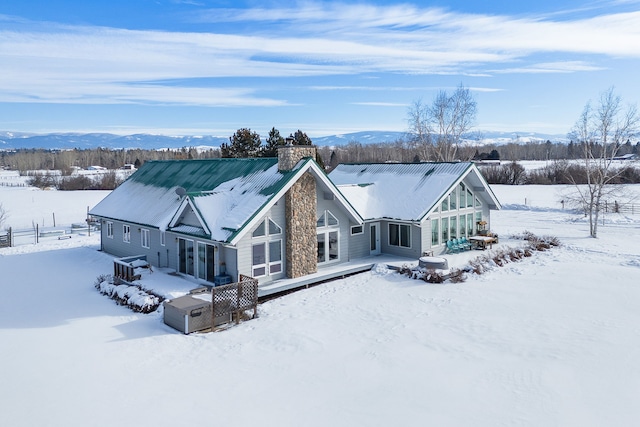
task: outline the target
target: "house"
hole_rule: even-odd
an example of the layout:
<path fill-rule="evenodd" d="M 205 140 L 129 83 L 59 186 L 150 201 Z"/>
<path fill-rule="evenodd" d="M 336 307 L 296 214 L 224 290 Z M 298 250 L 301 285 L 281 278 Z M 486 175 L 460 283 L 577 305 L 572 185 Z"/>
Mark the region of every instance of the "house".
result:
<path fill-rule="evenodd" d="M 364 224 L 351 227 L 350 256 L 354 258 L 382 253 L 417 259 L 424 253 L 445 253 L 446 242 L 451 239 L 474 235 L 480 232 L 479 223 L 483 222 L 482 227 L 490 226 L 490 211 L 500 209 L 500 203 L 475 165 L 469 162 L 450 163 L 372 164 L 340 164 L 328 175 L 364 220 Z"/>
<path fill-rule="evenodd" d="M 104 251 L 119 256 L 145 255 L 152 265 L 168 268 L 206 284 L 236 281 L 241 274 L 259 279 L 263 295 L 271 289 L 268 284 L 285 279 L 301 278 L 328 270 L 355 259 L 383 253 L 416 258 L 426 250 L 442 251 L 448 237 L 476 234 L 475 223 L 481 220 L 489 221 L 489 210 L 499 208 L 499 203 L 474 165 L 470 163 L 339 165 L 329 176 L 315 163 L 315 147 L 286 145 L 279 149 L 277 158 L 184 160 L 147 162 L 89 212 L 101 222 L 101 246 Z"/>
<path fill-rule="evenodd" d="M 349 252 L 349 231 L 352 226 L 362 224 L 362 219 L 314 160 L 315 147 L 286 146 L 279 149 L 278 158 L 189 160 L 147 162 L 89 212 L 101 222 L 101 246 L 104 251 L 119 256 L 145 255 L 152 265 L 171 268 L 182 274 L 210 283 L 220 280 L 236 281 L 241 273 L 256 278 L 263 284 L 284 278 L 295 278 L 314 273 L 325 266 L 347 261 Z"/>

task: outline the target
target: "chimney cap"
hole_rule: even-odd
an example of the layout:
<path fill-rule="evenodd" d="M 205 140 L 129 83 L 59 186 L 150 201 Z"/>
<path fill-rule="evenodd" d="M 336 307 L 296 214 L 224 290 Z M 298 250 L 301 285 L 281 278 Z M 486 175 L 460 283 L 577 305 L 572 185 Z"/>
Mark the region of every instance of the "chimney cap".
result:
<path fill-rule="evenodd" d="M 294 138 L 290 136 L 286 138 L 285 139 L 285 145 L 288 146 L 292 146 L 294 141 Z"/>

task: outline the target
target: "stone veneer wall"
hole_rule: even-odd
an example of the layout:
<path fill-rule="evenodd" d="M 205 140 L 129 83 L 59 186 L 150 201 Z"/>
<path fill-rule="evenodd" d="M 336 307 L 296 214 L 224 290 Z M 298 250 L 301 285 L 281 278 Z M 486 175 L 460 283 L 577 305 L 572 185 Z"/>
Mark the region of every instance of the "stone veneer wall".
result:
<path fill-rule="evenodd" d="M 287 277 L 292 278 L 300 277 L 317 271 L 317 265 L 316 208 L 317 204 L 316 195 L 316 180 L 310 173 L 305 173 L 289 190 L 285 195 L 286 247 L 286 271 Z"/>
<path fill-rule="evenodd" d="M 317 217 L 316 182 L 314 177 L 308 171 L 291 187 L 285 195 L 285 216 L 286 238 L 285 242 L 286 258 L 286 271 L 287 277 L 292 278 L 300 277 L 317 271 L 317 248 L 316 225 Z M 315 159 L 316 153 L 315 147 L 309 146 L 302 146 L 286 145 L 278 149 L 278 167 L 280 171 L 291 171 L 301 159 L 309 157 Z"/>
<path fill-rule="evenodd" d="M 286 145 L 278 148 L 278 169 L 281 171 L 291 171 L 301 159 L 308 157 L 315 159 L 316 155 L 316 148 L 312 146 L 302 146 Z"/>

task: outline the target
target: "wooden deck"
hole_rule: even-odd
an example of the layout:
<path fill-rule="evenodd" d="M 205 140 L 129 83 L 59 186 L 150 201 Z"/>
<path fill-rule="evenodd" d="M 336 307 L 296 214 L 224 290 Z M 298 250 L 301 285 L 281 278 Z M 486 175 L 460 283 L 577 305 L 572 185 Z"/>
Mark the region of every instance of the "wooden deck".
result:
<path fill-rule="evenodd" d="M 342 278 L 354 274 L 360 273 L 371 270 L 375 264 L 385 264 L 389 266 L 400 266 L 403 264 L 417 264 L 419 260 L 387 255 L 377 255 L 330 266 L 326 266 L 321 268 L 315 273 L 298 278 L 291 278 L 283 279 L 259 285 L 258 294 L 259 299 L 274 295 L 312 286 L 319 283 L 327 281 Z"/>

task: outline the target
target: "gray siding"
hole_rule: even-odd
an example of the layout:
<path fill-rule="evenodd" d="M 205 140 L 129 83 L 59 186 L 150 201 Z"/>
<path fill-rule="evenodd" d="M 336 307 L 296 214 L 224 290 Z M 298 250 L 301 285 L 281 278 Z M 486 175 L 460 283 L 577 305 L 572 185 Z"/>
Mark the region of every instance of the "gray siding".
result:
<path fill-rule="evenodd" d="M 351 236 L 349 228 L 349 259 L 355 259 L 370 256 L 370 233 L 369 224 L 366 223 L 362 225 L 363 229 L 363 233 L 358 235 Z M 350 224 L 351 227 L 356 224 Z"/>

